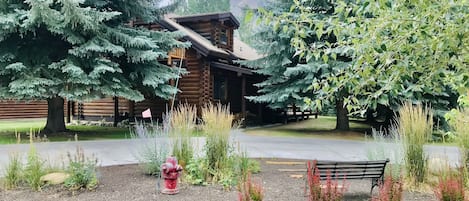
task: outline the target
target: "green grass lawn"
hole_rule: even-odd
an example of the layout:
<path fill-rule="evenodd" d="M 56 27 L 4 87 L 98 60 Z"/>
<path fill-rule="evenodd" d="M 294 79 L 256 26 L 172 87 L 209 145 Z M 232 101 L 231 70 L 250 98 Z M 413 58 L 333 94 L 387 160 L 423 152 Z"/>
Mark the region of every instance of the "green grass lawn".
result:
<path fill-rule="evenodd" d="M 70 130 L 65 133 L 59 133 L 46 136 L 49 141 L 64 141 L 75 140 L 75 133 L 79 140 L 89 140 L 112 139 L 121 139 L 130 138 L 130 132 L 128 128 L 120 128 L 99 126 L 71 125 L 66 128 Z M 45 126 L 46 120 L 44 119 L 22 119 L 20 120 L 0 120 L 0 144 L 7 144 L 16 143 L 15 132 L 20 133 L 22 143 L 26 143 L 30 141 L 28 136 L 31 130 L 36 133 Z"/>
<path fill-rule="evenodd" d="M 327 116 L 319 116 L 318 119 L 314 119 L 314 118 L 303 121 L 290 123 L 289 124 L 270 127 L 263 128 L 247 129 L 245 130 L 247 134 L 269 136 L 278 136 L 301 137 L 315 137 L 337 139 L 364 140 L 366 133 L 370 134 L 370 126 L 366 124 L 359 122 L 361 121 L 353 118 L 350 122 L 350 131 L 335 131 L 336 118 Z"/>

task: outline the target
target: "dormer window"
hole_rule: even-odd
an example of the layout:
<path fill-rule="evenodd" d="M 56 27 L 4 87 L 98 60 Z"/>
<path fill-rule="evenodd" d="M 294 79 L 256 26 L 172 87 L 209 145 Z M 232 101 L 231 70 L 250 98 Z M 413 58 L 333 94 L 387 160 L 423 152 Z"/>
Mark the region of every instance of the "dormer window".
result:
<path fill-rule="evenodd" d="M 220 32 L 220 44 L 225 45 L 229 44 L 228 43 L 228 38 L 227 29 L 222 29 Z"/>

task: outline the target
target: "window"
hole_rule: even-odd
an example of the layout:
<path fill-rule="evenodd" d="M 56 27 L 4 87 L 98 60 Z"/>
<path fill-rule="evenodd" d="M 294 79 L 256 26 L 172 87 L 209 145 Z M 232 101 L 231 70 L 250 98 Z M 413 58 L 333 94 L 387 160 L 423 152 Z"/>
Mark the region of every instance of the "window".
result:
<path fill-rule="evenodd" d="M 222 101 L 226 101 L 227 99 L 227 83 L 226 78 L 222 77 L 214 77 L 213 90 L 213 98 L 216 100 Z"/>
<path fill-rule="evenodd" d="M 225 45 L 229 44 L 228 43 L 228 36 L 227 29 L 222 29 L 220 32 L 220 44 Z"/>

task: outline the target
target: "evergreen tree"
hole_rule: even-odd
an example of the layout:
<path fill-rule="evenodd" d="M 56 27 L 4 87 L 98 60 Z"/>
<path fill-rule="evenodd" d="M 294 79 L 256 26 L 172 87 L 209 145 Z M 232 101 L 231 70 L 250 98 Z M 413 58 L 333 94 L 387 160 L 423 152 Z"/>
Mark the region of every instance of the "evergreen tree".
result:
<path fill-rule="evenodd" d="M 184 0 L 180 5 L 176 11 L 177 14 L 182 15 L 202 14 L 205 13 L 225 12 L 229 12 L 230 10 L 230 0 Z"/>
<path fill-rule="evenodd" d="M 273 108 L 285 108 L 289 105 L 293 105 L 305 109 L 311 105 L 304 100 L 314 100 L 321 103 L 312 107 L 321 110 L 321 104 L 335 104 L 336 108 L 337 120 L 336 129 L 345 130 L 349 130 L 348 113 L 343 103 L 343 99 L 347 94 L 347 90 L 339 90 L 334 93 L 336 98 L 332 100 L 321 100 L 321 93 L 313 93 L 312 83 L 318 83 L 327 84 L 327 78 L 335 74 L 348 65 L 349 59 L 345 56 L 341 56 L 340 59 L 327 63 L 320 59 L 309 58 L 306 60 L 297 50 L 292 44 L 297 33 L 290 25 L 289 20 L 281 21 L 270 20 L 287 15 L 289 19 L 294 19 L 299 17 L 301 10 L 297 9 L 291 9 L 294 4 L 294 1 L 282 0 L 274 0 L 269 2 L 267 7 L 259 10 L 258 14 L 247 13 L 246 19 L 256 21 L 256 23 L 251 23 L 249 29 L 253 31 L 252 35 L 247 37 L 250 44 L 262 54 L 266 56 L 258 60 L 243 62 L 242 63 L 256 69 L 257 73 L 265 75 L 268 79 L 256 85 L 261 88 L 259 91 L 262 95 L 252 97 L 248 97 L 251 101 L 266 103 Z M 324 0 L 317 0 L 303 3 L 308 6 L 317 14 L 316 18 L 325 18 L 333 12 L 333 6 Z M 316 48 L 321 48 L 326 43 L 331 43 L 335 40 L 334 36 L 312 33 L 310 29 L 304 29 L 304 36 L 309 35 L 306 39 L 310 44 Z"/>
<path fill-rule="evenodd" d="M 170 79 L 174 79 L 179 76 L 176 70 L 157 61 L 167 57 L 167 52 L 176 47 L 184 47 L 187 45 L 176 40 L 181 34 L 159 31 L 153 31 L 129 26 L 129 22 L 136 19 L 140 19 L 146 22 L 154 21 L 167 7 L 158 9 L 159 1 L 145 0 L 126 1 L 122 0 L 0 0 L 0 99 L 37 100 L 48 100 L 48 115 L 47 122 L 44 132 L 56 132 L 65 131 L 64 114 L 64 99 L 78 101 L 88 101 L 108 96 L 123 97 L 130 100 L 139 101 L 143 100 L 145 95 L 153 95 L 164 98 L 168 98 L 178 90 L 168 84 Z"/>

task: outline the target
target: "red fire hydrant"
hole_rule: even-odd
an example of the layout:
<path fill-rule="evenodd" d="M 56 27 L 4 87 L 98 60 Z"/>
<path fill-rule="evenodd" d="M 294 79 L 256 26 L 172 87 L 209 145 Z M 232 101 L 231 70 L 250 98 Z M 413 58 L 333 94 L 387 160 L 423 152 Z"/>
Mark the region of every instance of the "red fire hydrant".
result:
<path fill-rule="evenodd" d="M 177 163 L 177 159 L 174 157 L 168 157 L 165 162 L 161 167 L 162 174 L 164 181 L 164 187 L 162 191 L 160 191 L 164 194 L 168 194 L 172 195 L 173 194 L 177 194 L 179 191 L 177 187 L 177 184 L 180 173 L 182 171 L 182 167 Z"/>

